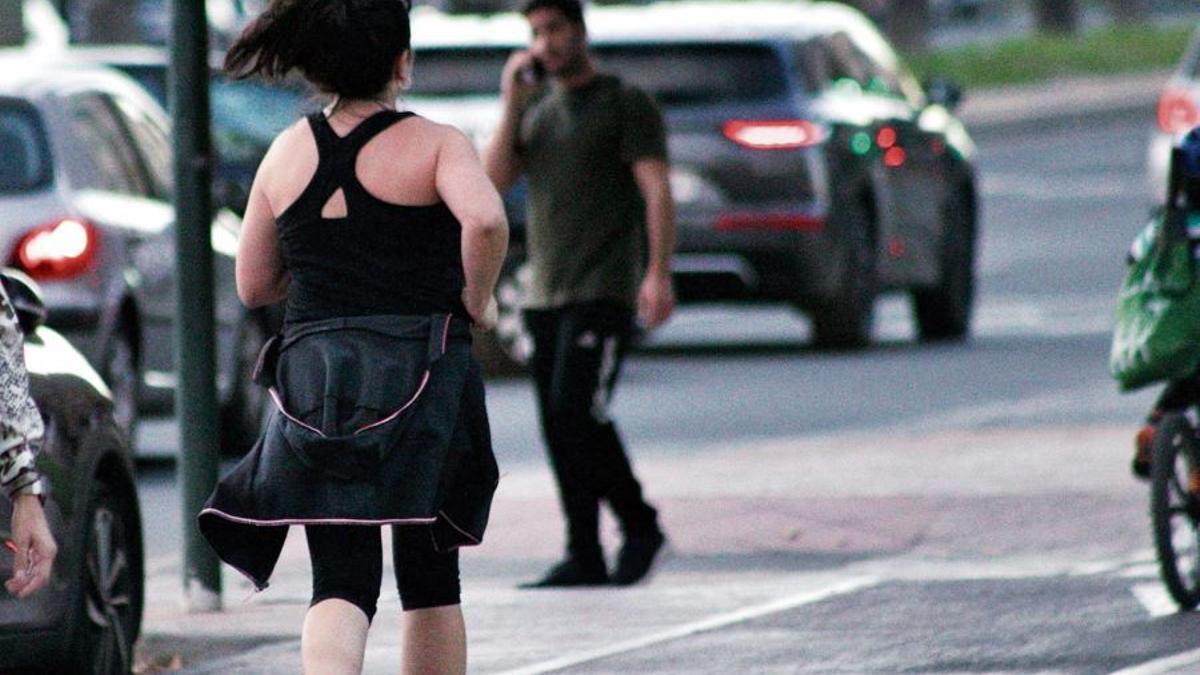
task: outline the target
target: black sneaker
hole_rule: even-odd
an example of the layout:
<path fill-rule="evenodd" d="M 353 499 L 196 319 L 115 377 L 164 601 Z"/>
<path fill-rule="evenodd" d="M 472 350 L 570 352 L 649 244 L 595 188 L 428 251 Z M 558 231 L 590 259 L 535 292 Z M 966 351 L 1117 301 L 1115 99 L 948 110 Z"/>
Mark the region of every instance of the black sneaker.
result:
<path fill-rule="evenodd" d="M 580 559 L 569 556 L 554 566 L 539 580 L 519 584 L 518 588 L 524 589 L 570 587 L 600 586 L 609 584 L 609 576 L 603 562 L 584 563 Z"/>
<path fill-rule="evenodd" d="M 667 543 L 665 535 L 659 530 L 651 535 L 627 537 L 619 553 L 616 570 L 612 576 L 612 584 L 622 586 L 633 585 L 646 578 L 656 562 L 660 562 L 665 556 L 667 549 Z"/>

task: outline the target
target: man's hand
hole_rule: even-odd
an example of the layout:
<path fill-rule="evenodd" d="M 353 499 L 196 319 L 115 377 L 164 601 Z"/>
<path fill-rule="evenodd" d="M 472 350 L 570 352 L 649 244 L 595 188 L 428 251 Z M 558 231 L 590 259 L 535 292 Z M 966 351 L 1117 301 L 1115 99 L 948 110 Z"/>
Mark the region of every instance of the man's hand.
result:
<path fill-rule="evenodd" d="M 641 285 L 638 296 L 638 315 L 644 327 L 648 330 L 653 329 L 665 323 L 672 313 L 675 305 L 675 298 L 670 273 L 650 272 L 646 276 Z"/>
<path fill-rule="evenodd" d="M 511 105 L 523 101 L 539 84 L 536 80 L 530 79 L 528 73 L 532 72 L 534 64 L 534 58 L 529 50 L 517 50 L 511 54 L 503 69 L 501 79 L 501 95 L 505 103 Z"/>
<path fill-rule="evenodd" d="M 31 495 L 21 495 L 16 498 L 13 505 L 12 528 L 14 550 L 14 576 L 4 584 L 9 592 L 19 598 L 26 598 L 43 587 L 48 582 L 51 570 L 57 551 L 57 547 L 48 526 L 39 498 Z"/>

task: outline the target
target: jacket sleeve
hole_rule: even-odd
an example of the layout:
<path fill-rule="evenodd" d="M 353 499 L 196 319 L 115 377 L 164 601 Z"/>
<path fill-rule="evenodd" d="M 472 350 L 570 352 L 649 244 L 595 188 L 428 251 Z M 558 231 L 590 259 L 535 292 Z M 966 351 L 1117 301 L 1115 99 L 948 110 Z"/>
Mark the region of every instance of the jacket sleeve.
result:
<path fill-rule="evenodd" d="M 42 418 L 30 395 L 28 375 L 25 367 L 23 334 L 17 321 L 16 313 L 1 283 L 0 286 L 0 490 L 11 499 L 20 494 L 42 494 L 43 486 L 35 466 L 35 456 L 44 434 Z"/>

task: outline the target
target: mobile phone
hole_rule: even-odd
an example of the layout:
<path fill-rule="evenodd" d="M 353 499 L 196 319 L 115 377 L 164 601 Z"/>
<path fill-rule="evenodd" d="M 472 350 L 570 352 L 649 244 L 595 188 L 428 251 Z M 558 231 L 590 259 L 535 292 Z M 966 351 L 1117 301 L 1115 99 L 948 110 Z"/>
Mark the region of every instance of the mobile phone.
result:
<path fill-rule="evenodd" d="M 539 60 L 533 59 L 530 64 L 523 71 L 522 75 L 525 82 L 529 84 L 533 84 L 541 82 L 546 77 L 545 69 Z"/>

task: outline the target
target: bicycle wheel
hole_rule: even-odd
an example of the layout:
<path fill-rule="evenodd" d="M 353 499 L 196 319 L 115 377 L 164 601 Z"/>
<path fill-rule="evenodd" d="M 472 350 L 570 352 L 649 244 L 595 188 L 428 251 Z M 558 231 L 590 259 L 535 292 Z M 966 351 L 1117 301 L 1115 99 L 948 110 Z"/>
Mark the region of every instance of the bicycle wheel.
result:
<path fill-rule="evenodd" d="M 1189 490 L 1189 475 L 1197 453 L 1195 431 L 1189 421 L 1181 414 L 1169 414 L 1161 420 L 1153 445 L 1151 480 L 1151 510 L 1155 546 L 1160 565 L 1161 576 L 1170 594 L 1183 610 L 1194 609 L 1200 602 L 1200 531 L 1197 526 L 1200 515 L 1200 501 Z"/>

